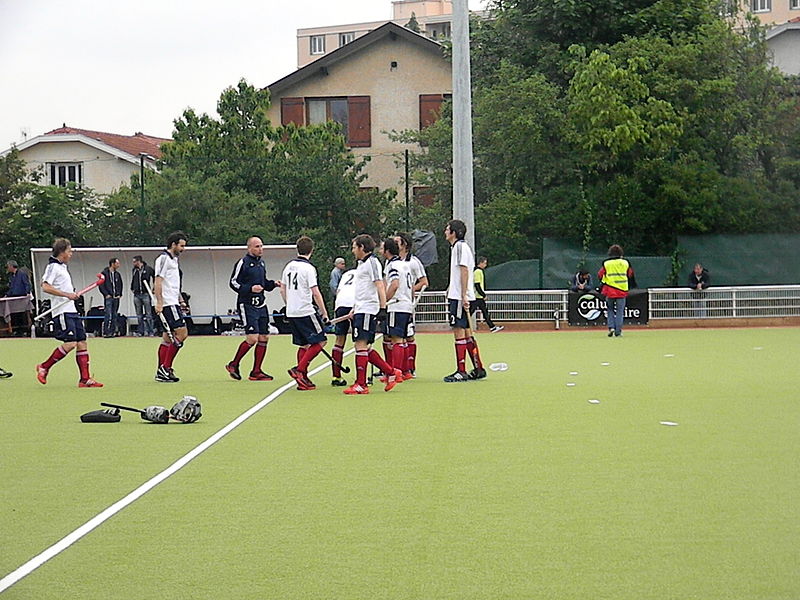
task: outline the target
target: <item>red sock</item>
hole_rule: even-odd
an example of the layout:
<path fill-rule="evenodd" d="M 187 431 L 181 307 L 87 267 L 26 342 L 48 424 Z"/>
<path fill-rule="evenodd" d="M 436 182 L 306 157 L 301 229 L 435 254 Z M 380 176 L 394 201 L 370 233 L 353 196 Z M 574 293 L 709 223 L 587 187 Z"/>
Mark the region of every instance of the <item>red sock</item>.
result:
<path fill-rule="evenodd" d="M 315 343 L 317 344 L 313 344 L 307 349 L 302 358 L 298 363 L 298 370 L 303 373 L 307 373 L 308 367 L 310 363 L 321 351 L 323 347 L 320 343 Z"/>
<path fill-rule="evenodd" d="M 53 352 L 49 358 L 43 363 L 42 362 L 42 367 L 49 370 L 56 363 L 65 357 L 70 351 L 69 349 L 65 349 L 64 346 L 58 346 Z"/>
<path fill-rule="evenodd" d="M 297 364 L 299 365 L 302 360 L 304 355 L 308 348 L 309 347 L 300 346 L 302 347 L 298 347 L 297 352 Z"/>
<path fill-rule="evenodd" d="M 76 352 L 76 361 L 79 369 L 81 382 L 90 379 L 89 366 L 89 354 L 87 350 Z"/>
<path fill-rule="evenodd" d="M 369 362 L 370 362 L 380 369 L 385 375 L 390 376 L 394 374 L 394 370 L 392 366 L 383 359 L 374 349 L 370 349 L 368 353 Z"/>
<path fill-rule="evenodd" d="M 406 365 L 404 370 L 411 371 L 415 371 L 415 363 L 417 348 L 415 341 L 410 341 L 412 342 L 407 342 L 406 361 Z"/>
<path fill-rule="evenodd" d="M 392 359 L 390 362 L 391 366 L 396 369 L 404 370 L 405 357 L 406 351 L 406 345 L 401 343 L 395 343 L 393 347 L 392 355 Z"/>
<path fill-rule="evenodd" d="M 384 337 L 384 340 L 382 344 L 383 348 L 384 358 L 386 362 L 391 364 L 392 362 L 394 344 L 390 341 L 387 341 Z"/>
<path fill-rule="evenodd" d="M 467 349 L 467 339 L 457 339 L 455 343 L 455 347 L 457 367 L 457 371 L 461 372 L 465 372 L 465 365 Z"/>
<path fill-rule="evenodd" d="M 332 355 L 333 359 L 332 366 L 333 378 L 341 378 L 341 365 L 343 358 L 343 346 L 334 345 L 332 351 Z"/>
<path fill-rule="evenodd" d="M 257 373 L 261 372 L 262 368 L 262 364 L 266 354 L 267 350 L 267 342 L 258 341 L 260 342 L 257 342 L 254 354 L 254 358 L 253 373 Z"/>
<path fill-rule="evenodd" d="M 362 351 L 356 351 L 355 355 L 356 371 L 356 383 L 361 386 L 366 388 L 366 382 L 367 376 L 366 372 L 369 361 L 369 353 L 366 349 Z"/>
<path fill-rule="evenodd" d="M 180 347 L 174 344 L 169 344 L 167 349 L 165 352 L 165 357 L 163 365 L 167 369 L 171 368 L 176 355 L 180 349 Z"/>
<path fill-rule="evenodd" d="M 467 338 L 467 350 L 473 364 L 477 368 L 483 368 L 477 343 L 476 339 L 473 337 L 469 337 L 471 338 Z"/>
<path fill-rule="evenodd" d="M 167 353 L 171 344 L 167 342 L 162 341 L 158 348 L 158 366 L 163 366 L 165 363 Z"/>
<path fill-rule="evenodd" d="M 253 345 L 246 340 L 241 342 L 233 359 L 231 362 L 233 365 L 238 366 L 241 360 L 247 352 L 251 349 Z"/>

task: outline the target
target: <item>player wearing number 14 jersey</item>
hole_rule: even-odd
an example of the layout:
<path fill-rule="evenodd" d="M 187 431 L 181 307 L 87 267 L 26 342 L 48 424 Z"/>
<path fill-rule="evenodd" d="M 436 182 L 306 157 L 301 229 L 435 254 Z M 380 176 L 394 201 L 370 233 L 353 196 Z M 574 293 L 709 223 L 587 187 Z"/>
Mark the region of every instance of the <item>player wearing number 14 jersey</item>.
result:
<path fill-rule="evenodd" d="M 281 285 L 280 281 L 268 280 L 263 255 L 263 244 L 260 238 L 253 236 L 247 240 L 248 253 L 235 264 L 229 283 L 230 287 L 237 293 L 237 308 L 244 325 L 246 338 L 239 346 L 233 360 L 226 365 L 226 370 L 233 379 L 240 380 L 239 364 L 244 355 L 255 345 L 255 350 L 253 367 L 248 379 L 252 381 L 270 381 L 274 378 L 261 369 L 267 350 L 269 327 L 269 319 L 265 293 L 273 290 Z"/>
<path fill-rule="evenodd" d="M 308 365 L 322 350 L 326 342 L 326 336 L 323 329 L 323 321 L 328 321 L 327 309 L 319 289 L 316 269 L 310 261 L 314 246 L 313 240 L 306 236 L 302 236 L 297 241 L 297 250 L 298 256 L 285 266 L 281 281 L 281 294 L 286 304 L 286 315 L 292 330 L 293 344 L 298 346 L 297 365 L 288 371 L 289 375 L 296 380 L 298 390 L 312 390 L 316 387 L 308 377 Z"/>

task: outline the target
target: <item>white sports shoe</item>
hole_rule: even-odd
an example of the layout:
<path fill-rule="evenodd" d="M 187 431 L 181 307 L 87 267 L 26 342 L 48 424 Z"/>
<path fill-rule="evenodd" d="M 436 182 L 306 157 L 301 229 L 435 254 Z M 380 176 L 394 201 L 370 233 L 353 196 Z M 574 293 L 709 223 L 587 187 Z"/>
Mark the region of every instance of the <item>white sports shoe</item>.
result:
<path fill-rule="evenodd" d="M 504 329 L 504 326 L 495 326 L 491 328 L 491 333 L 495 333 L 500 331 Z"/>

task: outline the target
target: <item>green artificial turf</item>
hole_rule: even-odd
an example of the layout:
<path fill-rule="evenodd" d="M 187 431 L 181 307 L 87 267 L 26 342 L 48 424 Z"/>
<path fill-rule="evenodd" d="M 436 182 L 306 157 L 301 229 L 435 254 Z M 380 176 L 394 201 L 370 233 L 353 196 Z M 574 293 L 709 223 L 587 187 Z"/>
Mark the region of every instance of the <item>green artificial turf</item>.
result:
<path fill-rule="evenodd" d="M 485 363 L 508 363 L 510 367 L 479 382 L 444 384 L 440 378 L 454 370 L 452 337 L 442 334 L 419 335 L 419 377 L 386 394 L 376 385 L 369 396 L 348 397 L 329 385 L 329 370 L 315 376 L 316 392 L 288 391 L 163 483 L 9 589 L 4 597 L 27 598 L 353 598 L 764 599 L 800 598 L 799 404 L 795 376 L 800 329 L 716 330 L 629 330 L 622 339 L 607 339 L 603 330 L 485 334 L 478 337 Z M 230 381 L 223 368 L 242 338 L 191 338 L 175 362 L 179 385 L 154 383 L 155 343 L 152 339 L 91 339 L 92 370 L 105 389 L 76 389 L 77 371 L 72 355 L 53 369 L 46 387 L 36 383 L 32 367 L 54 348 L 54 340 L 1 340 L 0 365 L 16 375 L 0 383 L 0 578 L 10 572 L 152 477 L 289 380 L 284 371 L 294 362 L 294 350 L 285 336 L 272 339 L 265 369 L 279 377 L 272 383 Z M 184 394 L 198 396 L 205 416 L 195 424 L 152 425 L 127 412 L 120 424 L 80 424 L 78 416 L 105 401 L 141 407 L 151 404 L 170 406 Z"/>

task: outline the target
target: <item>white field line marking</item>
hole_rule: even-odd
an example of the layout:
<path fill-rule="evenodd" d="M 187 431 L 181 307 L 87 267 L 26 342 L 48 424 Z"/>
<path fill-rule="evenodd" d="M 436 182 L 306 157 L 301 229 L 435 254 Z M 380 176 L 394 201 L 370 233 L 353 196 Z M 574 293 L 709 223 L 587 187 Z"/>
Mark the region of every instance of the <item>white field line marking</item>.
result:
<path fill-rule="evenodd" d="M 76 542 L 182 468 L 199 455 L 258 412 L 283 393 L 296 385 L 293 380 L 279 388 L 186 454 L 164 470 L 104 510 L 60 540 L 7 575 L 0 580 L 0 594 L 4 591 Z M 313 375 L 329 367 L 331 363 L 328 361 L 309 372 Z M 343 356 L 351 355 L 355 350 L 351 348 Z"/>

